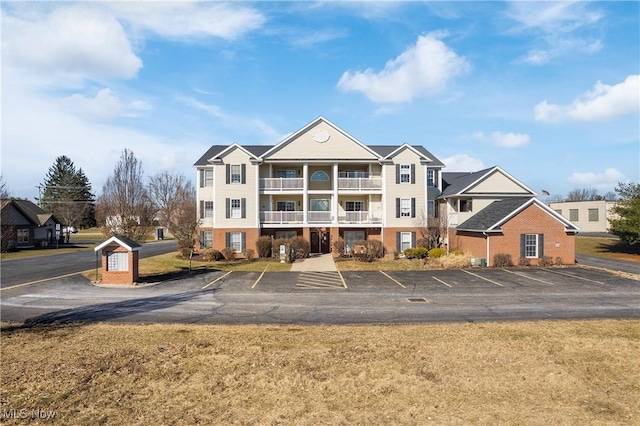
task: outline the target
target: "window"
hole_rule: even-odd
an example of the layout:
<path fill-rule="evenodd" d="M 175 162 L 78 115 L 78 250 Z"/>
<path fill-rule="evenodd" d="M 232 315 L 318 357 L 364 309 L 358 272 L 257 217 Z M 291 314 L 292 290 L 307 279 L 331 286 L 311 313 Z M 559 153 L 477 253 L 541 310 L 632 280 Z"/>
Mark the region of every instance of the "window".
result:
<path fill-rule="evenodd" d="M 278 239 L 289 239 L 297 237 L 297 232 L 295 231 L 276 231 L 275 234 L 275 238 Z"/>
<path fill-rule="evenodd" d="M 313 173 L 310 179 L 312 181 L 330 181 L 329 176 L 326 172 L 322 171 L 317 171 Z"/>
<path fill-rule="evenodd" d="M 412 233 L 410 232 L 401 232 L 400 235 L 401 235 L 400 242 L 400 251 L 403 251 L 407 249 L 412 248 Z"/>
<path fill-rule="evenodd" d="M 242 252 L 244 249 L 244 232 L 230 232 L 226 234 L 227 239 L 226 243 L 227 247 L 233 248 L 237 252 Z"/>
<path fill-rule="evenodd" d="M 231 165 L 230 174 L 230 182 L 233 183 L 241 183 L 241 166 L 239 165 Z"/>
<path fill-rule="evenodd" d="M 364 171 L 347 171 L 343 172 L 340 172 L 340 177 L 343 178 L 367 178 L 369 177 L 369 173 Z"/>
<path fill-rule="evenodd" d="M 579 219 L 578 209 L 569 209 L 569 220 L 572 221 L 578 221 Z"/>
<path fill-rule="evenodd" d="M 364 211 L 364 202 L 362 201 L 346 201 L 345 204 L 345 211 Z"/>
<path fill-rule="evenodd" d="M 562 215 L 562 211 L 561 209 L 557 209 L 554 211 L 560 215 Z"/>
<path fill-rule="evenodd" d="M 472 200 L 468 199 L 463 199 L 459 200 L 459 206 L 460 204 L 459 211 L 462 212 L 471 212 L 472 210 Z"/>
<path fill-rule="evenodd" d="M 128 271 L 128 252 L 120 252 L 108 251 L 107 254 L 107 271 Z"/>
<path fill-rule="evenodd" d="M 524 234 L 524 253 L 525 257 L 530 258 L 535 258 L 539 257 L 538 254 L 538 234 Z"/>
<path fill-rule="evenodd" d="M 213 187 L 213 184 L 214 174 L 212 169 L 201 169 L 200 172 L 200 187 Z"/>
<path fill-rule="evenodd" d="M 411 217 L 411 199 L 400 199 L 400 217 Z"/>
<path fill-rule="evenodd" d="M 345 249 L 348 254 L 352 251 L 354 241 L 363 240 L 365 240 L 365 232 L 363 231 L 345 231 L 344 233 Z"/>
<path fill-rule="evenodd" d="M 400 165 L 400 183 L 410 183 L 411 181 L 411 169 L 410 165 L 408 165 L 402 164 L 404 165 Z"/>
<path fill-rule="evenodd" d="M 246 218 L 246 198 L 235 199 L 225 198 L 226 208 L 226 213 L 225 218 L 233 218 L 235 219 L 240 218 Z"/>
<path fill-rule="evenodd" d="M 231 199 L 230 202 L 230 209 L 231 215 L 230 213 L 230 218 L 241 218 L 241 199 Z"/>
<path fill-rule="evenodd" d="M 200 217 L 209 218 L 213 217 L 214 208 L 213 205 L 213 201 L 203 201 L 203 209 L 202 216 Z"/>
<path fill-rule="evenodd" d="M 200 241 L 202 249 L 203 248 L 212 247 L 213 245 L 213 232 L 211 231 L 202 231 Z"/>
<path fill-rule="evenodd" d="M 246 164 L 226 164 L 226 184 L 246 184 Z"/>
<path fill-rule="evenodd" d="M 430 218 L 435 218 L 435 202 L 432 200 L 428 200 L 427 203 L 427 217 Z"/>
<path fill-rule="evenodd" d="M 591 222 L 595 222 L 599 221 L 599 210 L 596 208 L 592 208 L 594 209 L 588 209 L 588 220 Z"/>
<path fill-rule="evenodd" d="M 17 229 L 17 243 L 20 244 L 24 244 L 29 243 L 30 240 L 29 235 L 29 229 Z"/>
<path fill-rule="evenodd" d="M 277 201 L 276 206 L 276 210 L 279 211 L 295 211 L 295 202 L 293 201 Z"/>
<path fill-rule="evenodd" d="M 313 199 L 311 200 L 310 201 L 310 210 L 313 211 L 330 211 L 330 204 L 328 199 Z"/>
<path fill-rule="evenodd" d="M 427 172 L 427 186 L 434 187 L 438 186 L 437 185 L 437 171 L 434 169 L 428 169 Z"/>
<path fill-rule="evenodd" d="M 295 178 L 296 176 L 296 171 L 294 170 L 277 170 L 276 173 L 276 178 Z"/>

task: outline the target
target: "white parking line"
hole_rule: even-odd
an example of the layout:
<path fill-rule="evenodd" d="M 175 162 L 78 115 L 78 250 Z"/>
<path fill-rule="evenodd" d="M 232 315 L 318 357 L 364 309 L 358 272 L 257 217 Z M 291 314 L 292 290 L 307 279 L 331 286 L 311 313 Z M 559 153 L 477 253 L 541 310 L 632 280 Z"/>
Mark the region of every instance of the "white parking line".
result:
<path fill-rule="evenodd" d="M 560 271 L 554 271 L 547 269 L 543 269 L 547 272 L 557 274 L 587 281 L 602 285 L 605 285 L 605 283 L 598 281 L 597 281 L 571 274 L 559 272 Z"/>
<path fill-rule="evenodd" d="M 452 288 L 452 286 L 445 282 L 434 276 L 432 276 L 433 279 L 441 283 L 450 288 Z"/>
<path fill-rule="evenodd" d="M 12 289 L 30 285 L 49 281 L 72 276 L 81 274 L 83 272 L 78 272 L 74 273 L 43 279 L 35 281 L 20 284 L 8 287 L 0 288 L 0 291 Z"/>
<path fill-rule="evenodd" d="M 502 268 L 503 271 L 524 277 L 528 279 L 538 281 L 552 286 L 555 284 L 546 281 L 528 276 L 522 273 L 520 273 L 512 271 Z"/>
<path fill-rule="evenodd" d="M 497 285 L 503 287 L 504 287 L 504 285 L 489 279 L 483 277 L 479 275 L 475 274 L 463 269 L 461 269 L 461 271 L 479 278 Z"/>
<path fill-rule="evenodd" d="M 381 270 L 378 271 L 388 278 L 393 281 L 397 284 L 403 288 L 407 288 L 404 285 L 390 276 L 383 271 Z"/>
<path fill-rule="evenodd" d="M 229 275 L 232 271 L 230 271 L 228 272 L 222 276 L 216 279 L 203 287 L 201 288 L 204 289 L 205 289 L 222 279 Z"/>

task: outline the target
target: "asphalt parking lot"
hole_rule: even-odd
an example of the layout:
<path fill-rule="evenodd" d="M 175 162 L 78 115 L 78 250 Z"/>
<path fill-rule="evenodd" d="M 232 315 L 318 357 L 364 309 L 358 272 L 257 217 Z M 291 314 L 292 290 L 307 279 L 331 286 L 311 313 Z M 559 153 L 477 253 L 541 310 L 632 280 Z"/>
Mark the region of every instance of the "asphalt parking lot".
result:
<path fill-rule="evenodd" d="M 576 267 L 560 268 L 477 268 L 461 270 L 423 271 L 317 272 L 215 272 L 131 288 L 95 286 L 79 275 L 55 280 L 2 289 L 0 300 L 2 320 L 38 324 L 81 321 L 162 322 L 232 324 L 253 323 L 282 324 L 350 324 L 555 319 L 614 318 L 640 318 L 640 281 L 621 277 L 607 272 Z"/>

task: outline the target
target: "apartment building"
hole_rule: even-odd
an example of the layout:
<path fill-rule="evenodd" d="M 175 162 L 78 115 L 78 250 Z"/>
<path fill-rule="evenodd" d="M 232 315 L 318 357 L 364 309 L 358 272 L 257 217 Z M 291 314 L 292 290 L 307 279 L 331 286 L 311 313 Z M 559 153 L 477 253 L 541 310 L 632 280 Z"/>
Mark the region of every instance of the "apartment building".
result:
<path fill-rule="evenodd" d="M 200 243 L 203 247 L 233 247 L 239 252 L 253 247 L 259 236 L 272 235 L 276 238 L 301 236 L 310 241 L 312 253 L 328 253 L 332 251 L 332 242 L 336 237 L 344 238 L 348 248 L 356 239 L 381 239 L 387 249 L 401 251 L 416 244 L 416 217 L 427 215 L 435 216 L 436 197 L 440 194 L 442 162 L 422 146 L 402 145 L 367 146 L 322 116 L 273 146 L 240 145 L 212 146 L 195 164 L 197 171 L 199 216 L 201 220 Z"/>
<path fill-rule="evenodd" d="M 283 238 L 301 236 L 311 242 L 311 253 L 331 253 L 334 239 L 343 238 L 349 250 L 355 240 L 374 239 L 381 240 L 388 252 L 401 251 L 415 246 L 426 224 L 443 228 L 444 242 L 451 247 L 458 228 L 478 213 L 506 198 L 521 199 L 520 207 L 535 197 L 535 193 L 500 168 L 494 168 L 471 174 L 446 174 L 448 181 L 443 180 L 443 163 L 424 147 L 406 144 L 394 145 L 366 145 L 323 117 L 319 117 L 275 145 L 214 145 L 196 162 L 198 211 L 201 222 L 199 247 L 232 247 L 239 253 L 250 247 L 255 250 L 255 243 L 260 236 Z M 551 215 L 559 233 L 570 234 L 575 228 L 552 210 L 542 204 L 542 214 Z M 479 252 L 478 256 L 484 257 L 492 252 L 476 249 L 474 229 L 456 239 L 475 241 L 462 246 Z M 543 251 L 536 249 L 531 255 L 539 255 Z M 496 214 L 504 212 L 499 207 Z"/>
<path fill-rule="evenodd" d="M 617 217 L 611 210 L 616 205 L 616 201 L 598 200 L 596 201 L 570 201 L 550 203 L 549 206 L 555 211 L 576 225 L 580 227 L 583 232 L 588 233 L 607 233 L 610 227 L 610 219 Z"/>

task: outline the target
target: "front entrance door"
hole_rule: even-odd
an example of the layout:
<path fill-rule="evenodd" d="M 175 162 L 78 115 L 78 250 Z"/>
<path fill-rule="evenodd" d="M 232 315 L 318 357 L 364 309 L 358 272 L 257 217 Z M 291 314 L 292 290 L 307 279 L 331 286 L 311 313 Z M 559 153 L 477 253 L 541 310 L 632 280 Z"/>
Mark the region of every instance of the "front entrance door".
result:
<path fill-rule="evenodd" d="M 320 231 L 311 231 L 311 241 L 310 245 L 311 253 L 331 253 L 330 235 L 329 231 L 318 232 Z"/>

